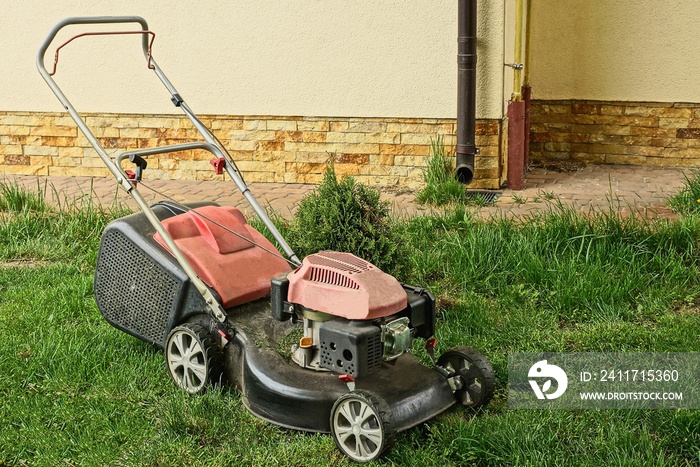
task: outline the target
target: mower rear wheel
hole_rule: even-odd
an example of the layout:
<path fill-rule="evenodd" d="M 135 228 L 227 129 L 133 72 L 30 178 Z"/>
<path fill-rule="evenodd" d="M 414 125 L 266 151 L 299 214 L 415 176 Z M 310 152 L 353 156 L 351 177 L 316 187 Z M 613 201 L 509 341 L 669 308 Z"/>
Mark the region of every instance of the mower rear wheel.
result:
<path fill-rule="evenodd" d="M 450 377 L 458 378 L 455 382 L 455 388 L 454 392 L 458 402 L 465 406 L 476 408 L 486 405 L 493 397 L 495 390 L 495 375 L 491 366 L 483 354 L 472 348 L 461 346 L 449 350 L 440 356 L 437 365 L 448 371 Z"/>
<path fill-rule="evenodd" d="M 392 426 L 390 409 L 384 400 L 370 392 L 358 390 L 343 395 L 335 403 L 331 412 L 331 431 L 336 444 L 340 451 L 356 462 L 369 462 L 383 456 L 390 450 L 396 435 L 396 431 Z"/>
<path fill-rule="evenodd" d="M 166 362 L 170 375 L 179 387 L 191 393 L 200 393 L 205 391 L 207 387 L 218 385 L 223 381 L 223 354 L 216 337 L 203 326 L 196 323 L 187 323 L 176 327 L 169 334 L 166 345 L 165 354 Z"/>

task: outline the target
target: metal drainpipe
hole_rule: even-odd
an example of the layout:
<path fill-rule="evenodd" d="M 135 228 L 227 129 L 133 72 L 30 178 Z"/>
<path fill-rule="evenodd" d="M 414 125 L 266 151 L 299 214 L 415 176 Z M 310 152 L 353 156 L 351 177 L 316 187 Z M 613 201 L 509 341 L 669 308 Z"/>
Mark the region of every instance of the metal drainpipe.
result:
<path fill-rule="evenodd" d="M 467 185 L 474 179 L 474 160 L 478 150 L 475 145 L 476 97 L 476 71 L 477 55 L 476 50 L 477 28 L 477 0 L 459 0 L 458 7 L 458 98 L 457 121 L 456 168 L 456 178 L 463 184 Z"/>

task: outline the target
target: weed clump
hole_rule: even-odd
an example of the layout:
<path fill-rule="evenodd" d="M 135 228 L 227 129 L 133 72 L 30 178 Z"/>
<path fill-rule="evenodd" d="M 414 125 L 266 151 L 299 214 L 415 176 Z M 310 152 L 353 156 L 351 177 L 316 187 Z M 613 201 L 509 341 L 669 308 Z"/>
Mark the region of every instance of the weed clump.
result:
<path fill-rule="evenodd" d="M 691 177 L 686 176 L 686 180 L 683 189 L 669 200 L 669 206 L 675 211 L 684 214 L 700 214 L 700 171 L 696 171 Z"/>
<path fill-rule="evenodd" d="M 332 162 L 325 169 L 322 183 L 299 203 L 298 209 L 286 232 L 288 241 L 297 254 L 301 257 L 323 250 L 332 250 L 352 253 L 372 263 L 387 273 L 400 275 L 405 271 L 408 257 L 399 224 L 391 218 L 389 203 L 380 199 L 380 191 L 359 183 L 350 177 L 337 178 Z"/>
<path fill-rule="evenodd" d="M 38 181 L 37 182 L 39 189 L 35 191 L 29 190 L 14 183 L 5 180 L 0 182 L 0 211 L 16 213 L 29 212 L 40 213 L 49 212 L 52 210 L 45 198 Z"/>
<path fill-rule="evenodd" d="M 425 188 L 418 193 L 417 200 L 419 203 L 428 204 L 439 206 L 454 202 L 464 201 L 465 197 L 465 190 L 463 185 L 456 180 L 455 175 L 455 170 L 450 156 L 447 154 L 442 137 L 439 137 L 431 142 L 431 155 L 429 159 L 423 175 L 426 184 Z"/>

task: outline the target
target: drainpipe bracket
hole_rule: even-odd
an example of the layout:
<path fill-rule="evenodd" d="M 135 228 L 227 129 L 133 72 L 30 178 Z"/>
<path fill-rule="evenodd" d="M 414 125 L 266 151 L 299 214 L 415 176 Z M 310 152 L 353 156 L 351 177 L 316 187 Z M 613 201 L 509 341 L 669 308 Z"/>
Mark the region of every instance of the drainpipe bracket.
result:
<path fill-rule="evenodd" d="M 473 146 L 467 145 L 458 144 L 457 146 L 456 144 L 456 153 L 459 154 L 471 154 L 473 155 L 480 154 L 480 148 L 477 148 Z"/>

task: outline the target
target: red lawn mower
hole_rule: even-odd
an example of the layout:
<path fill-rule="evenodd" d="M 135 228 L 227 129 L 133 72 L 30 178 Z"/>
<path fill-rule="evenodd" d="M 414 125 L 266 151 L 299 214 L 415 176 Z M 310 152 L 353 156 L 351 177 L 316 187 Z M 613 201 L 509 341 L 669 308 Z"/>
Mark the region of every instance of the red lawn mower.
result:
<path fill-rule="evenodd" d="M 474 408 L 488 404 L 494 393 L 495 373 L 481 352 L 460 346 L 435 358 L 435 304 L 433 296 L 423 288 L 405 285 L 366 261 L 349 253 L 326 251 L 307 256 L 300 261 L 250 192 L 230 155 L 213 133 L 198 119 L 160 69 L 152 55 L 153 35 L 143 17 L 68 17 L 54 26 L 38 50 L 37 65 L 40 73 L 116 179 L 119 186 L 132 196 L 142 212 L 113 221 L 102 234 L 94 281 L 95 300 L 104 318 L 118 329 L 163 349 L 169 374 L 180 388 L 195 394 L 215 385 L 230 383 L 240 391 L 246 408 L 259 418 L 284 427 L 311 432 L 331 433 L 339 449 L 353 461 L 372 461 L 388 451 L 397 433 L 423 423 L 457 403 Z M 147 64 L 169 91 L 173 104 L 184 112 L 205 141 L 126 151 L 112 160 L 53 79 L 60 49 L 76 37 L 109 34 L 139 34 Z M 205 202 L 182 204 L 168 198 L 149 207 L 137 188 L 147 170 L 147 156 L 193 150 L 206 150 L 213 154 L 213 168 L 230 176 L 284 252 L 284 256 L 263 235 L 251 227 L 238 209 Z M 141 28 L 109 32 L 84 32 L 56 48 L 53 72 L 47 72 L 43 56 L 59 31 L 68 25 L 135 24 Z M 433 366 L 423 366 L 410 352 L 414 339 L 424 339 Z M 280 350 L 280 343 L 290 336 L 300 336 L 286 349 Z M 121 167 L 128 159 L 133 171 Z"/>

